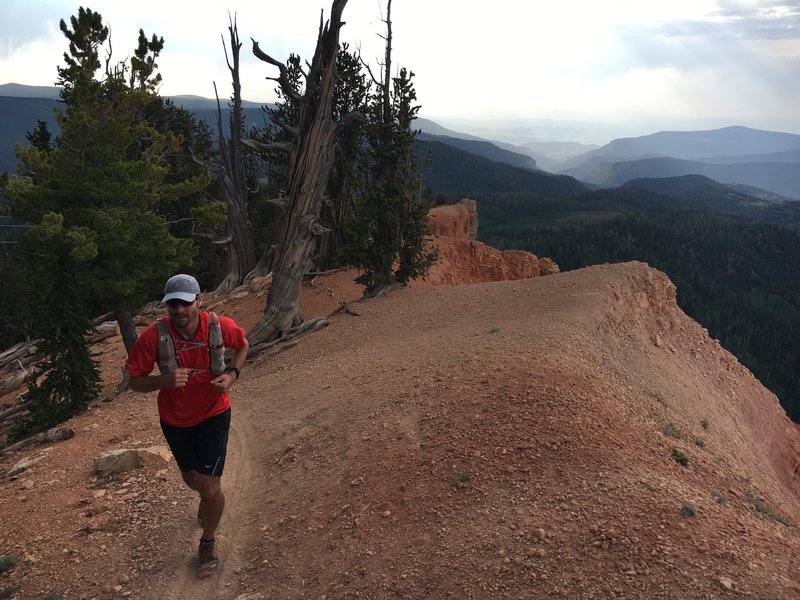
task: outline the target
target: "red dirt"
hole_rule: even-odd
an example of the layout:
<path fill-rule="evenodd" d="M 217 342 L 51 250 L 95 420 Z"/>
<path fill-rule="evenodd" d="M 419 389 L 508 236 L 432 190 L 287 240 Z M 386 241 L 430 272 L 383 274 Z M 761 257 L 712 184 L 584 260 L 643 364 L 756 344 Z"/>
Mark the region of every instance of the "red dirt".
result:
<path fill-rule="evenodd" d="M 182 485 L 175 465 L 157 462 L 104 480 L 92 475 L 93 458 L 108 450 L 162 445 L 153 395 L 113 392 L 125 356 L 118 336 L 101 343 L 99 359 L 107 384 L 104 400 L 68 423 L 76 437 L 49 445 L 33 445 L 3 456 L 0 471 L 5 474 L 20 458 L 42 455 L 42 460 L 18 476 L 0 480 L 0 555 L 17 555 L 17 565 L 0 577 L 0 591 L 16 585 L 15 598 L 36 599 L 58 592 L 63 599 L 273 599 L 706 598 L 747 597 L 766 600 L 800 598 L 800 534 L 800 429 L 786 418 L 775 397 L 675 305 L 674 288 L 664 275 L 640 263 L 625 263 L 524 280 L 404 289 L 371 301 L 350 305 L 360 316 L 340 314 L 322 331 L 302 336 L 298 345 L 271 358 L 255 357 L 233 390 L 234 418 L 225 477 L 227 508 L 219 533 L 222 570 L 209 580 L 195 580 L 196 500 Z M 304 289 L 304 316 L 324 315 L 361 294 L 351 271 L 318 278 Z M 266 296 L 242 291 L 212 304 L 250 328 L 262 312 Z M 674 460 L 673 449 L 689 458 L 686 467 Z"/>

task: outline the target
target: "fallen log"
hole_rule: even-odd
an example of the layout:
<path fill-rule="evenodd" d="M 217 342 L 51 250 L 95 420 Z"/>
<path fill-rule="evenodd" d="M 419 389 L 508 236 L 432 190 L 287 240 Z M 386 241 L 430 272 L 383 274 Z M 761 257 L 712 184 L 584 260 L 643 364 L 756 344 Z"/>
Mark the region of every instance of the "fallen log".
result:
<path fill-rule="evenodd" d="M 95 333 L 86 337 L 87 342 L 91 344 L 96 343 L 115 336 L 118 335 L 118 325 L 116 321 L 106 321 L 95 326 Z"/>

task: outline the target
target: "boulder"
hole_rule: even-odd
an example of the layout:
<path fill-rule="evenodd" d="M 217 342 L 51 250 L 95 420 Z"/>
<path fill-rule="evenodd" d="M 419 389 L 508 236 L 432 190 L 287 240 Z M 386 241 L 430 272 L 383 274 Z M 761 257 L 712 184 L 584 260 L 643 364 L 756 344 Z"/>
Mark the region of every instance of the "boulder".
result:
<path fill-rule="evenodd" d="M 20 473 L 25 471 L 33 466 L 44 458 L 44 456 L 38 456 L 33 458 L 29 457 L 24 458 L 19 461 L 7 472 L 7 476 L 12 477 Z"/>
<path fill-rule="evenodd" d="M 106 452 L 97 457 L 94 462 L 94 471 L 99 476 L 105 476 L 120 473 L 147 465 L 159 468 L 173 459 L 167 446 L 154 446 L 149 448 L 129 449 L 120 449 Z"/>
<path fill-rule="evenodd" d="M 95 458 L 94 465 L 94 470 L 97 475 L 102 476 L 106 476 L 123 472 L 136 468 L 140 468 L 144 464 L 138 450 L 134 449 L 120 449 L 106 452 Z"/>

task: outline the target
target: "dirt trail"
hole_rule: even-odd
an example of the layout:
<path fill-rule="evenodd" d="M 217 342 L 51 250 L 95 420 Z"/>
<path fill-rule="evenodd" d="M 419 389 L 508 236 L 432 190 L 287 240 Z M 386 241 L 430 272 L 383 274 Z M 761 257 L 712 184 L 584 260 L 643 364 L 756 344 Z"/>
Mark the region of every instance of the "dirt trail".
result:
<path fill-rule="evenodd" d="M 177 564 L 174 578 L 169 593 L 163 596 L 171 600 L 203 600 L 221 597 L 246 563 L 245 555 L 249 543 L 248 524 L 254 497 L 251 478 L 252 468 L 252 456 L 249 450 L 257 441 L 245 419 L 238 419 L 232 423 L 229 439 L 229 451 L 224 477 L 224 489 L 229 509 L 217 534 L 220 569 L 210 580 L 199 580 L 196 576 L 198 527 L 192 527 L 186 538 L 175 545 L 177 550 L 185 550 L 172 556 Z"/>

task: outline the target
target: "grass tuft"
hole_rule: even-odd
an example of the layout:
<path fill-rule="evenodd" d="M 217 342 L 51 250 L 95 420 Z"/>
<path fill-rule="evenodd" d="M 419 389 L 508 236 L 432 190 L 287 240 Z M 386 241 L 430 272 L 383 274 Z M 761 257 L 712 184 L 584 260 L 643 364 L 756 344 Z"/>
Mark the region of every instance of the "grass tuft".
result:
<path fill-rule="evenodd" d="M 711 496 L 719 505 L 724 506 L 728 504 L 728 500 L 719 493 L 720 492 L 715 491 L 711 491 L 710 494 Z"/>
<path fill-rule="evenodd" d="M 669 422 L 663 426 L 661 430 L 664 435 L 673 439 L 681 439 L 681 433 L 678 427 L 673 422 Z"/>
<path fill-rule="evenodd" d="M 0 592 L 0 599 L 4 599 L 3 600 L 11 598 L 20 590 L 19 586 L 13 585 L 9 585 Z"/>
<path fill-rule="evenodd" d="M 689 502 L 685 501 L 682 502 L 681 511 L 683 515 L 690 517 L 694 517 L 698 515 L 698 510 L 696 506 Z"/>

